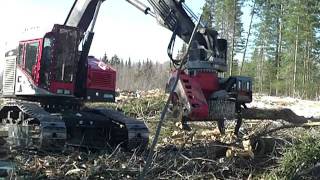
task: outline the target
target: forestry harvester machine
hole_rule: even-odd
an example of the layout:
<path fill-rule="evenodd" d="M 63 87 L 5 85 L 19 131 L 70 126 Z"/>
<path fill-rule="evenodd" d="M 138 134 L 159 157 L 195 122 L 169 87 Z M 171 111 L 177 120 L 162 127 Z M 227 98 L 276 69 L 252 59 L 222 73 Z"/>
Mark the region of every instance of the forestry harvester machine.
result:
<path fill-rule="evenodd" d="M 115 95 L 115 73 L 102 63 L 88 56 L 94 34 L 93 31 L 101 4 L 105 0 L 75 0 L 73 5 L 63 25 L 54 25 L 52 31 L 45 34 L 43 38 L 29 40 L 20 42 L 17 56 L 6 57 L 5 61 L 2 99 L 4 100 L 0 107 L 1 131 L 5 130 L 7 134 L 6 140 L 11 146 L 41 148 L 50 150 L 60 149 L 66 145 L 93 148 L 103 148 L 120 144 L 128 149 L 139 147 L 145 147 L 148 143 L 149 132 L 144 122 L 127 117 L 117 110 L 91 108 L 84 106 L 84 101 L 114 101 Z M 187 121 L 218 121 L 219 130 L 224 133 L 224 120 L 233 118 L 237 115 L 238 121 L 236 129 L 237 134 L 241 123 L 240 109 L 242 105 L 252 101 L 251 78 L 239 76 L 230 77 L 226 79 L 218 77 L 218 73 L 227 71 L 226 57 L 227 53 L 227 40 L 217 38 L 218 34 L 215 30 L 206 27 L 199 19 L 196 24 L 197 18 L 182 0 L 148 0 L 152 9 L 137 0 L 126 0 L 132 5 L 157 19 L 160 25 L 174 32 L 168 47 L 168 54 L 175 69 L 171 74 L 166 88 L 172 91 L 170 109 L 179 117 L 185 126 Z M 188 46 L 187 50 L 182 59 L 172 59 L 172 51 L 176 36 L 180 37 Z"/>
<path fill-rule="evenodd" d="M 17 56 L 5 57 L 5 63 L 2 99 L 4 100 L 0 107 L 1 129 L 7 131 L 7 142 L 12 146 L 26 147 L 51 150 L 56 149 L 61 149 L 66 145 L 101 149 L 120 144 L 127 149 L 146 146 L 148 142 L 149 131 L 144 122 L 126 116 L 119 111 L 107 109 L 97 109 L 85 107 L 83 102 L 110 101 L 115 101 L 115 82 L 116 76 L 115 71 L 96 59 L 88 55 L 94 34 L 93 30 L 102 0 L 76 0 L 73 5 L 63 25 L 54 25 L 52 31 L 45 34 L 43 38 L 20 41 Z"/>
<path fill-rule="evenodd" d="M 204 121 L 217 121 L 218 127 L 222 135 L 225 131 L 224 124 L 225 119 L 237 119 L 237 123 L 234 132 L 237 136 L 242 122 L 241 111 L 241 106 L 246 107 L 246 103 L 252 102 L 252 83 L 251 78 L 243 76 L 232 76 L 228 78 L 219 77 L 219 75 L 227 71 L 227 41 L 224 39 L 219 39 L 217 31 L 212 28 L 210 28 L 185 5 L 184 0 L 147 0 L 152 7 L 153 11 L 147 6 L 136 0 L 126 0 L 146 14 L 149 14 L 157 19 L 159 24 L 173 32 L 167 51 L 174 69 L 171 73 L 166 89 L 170 94 L 171 102 L 169 107 L 174 117 L 180 119 L 184 129 L 190 129 L 187 123 L 189 121 L 197 122 Z M 173 52 L 176 36 L 180 37 L 187 45 L 186 52 L 178 59 L 173 59 Z"/>

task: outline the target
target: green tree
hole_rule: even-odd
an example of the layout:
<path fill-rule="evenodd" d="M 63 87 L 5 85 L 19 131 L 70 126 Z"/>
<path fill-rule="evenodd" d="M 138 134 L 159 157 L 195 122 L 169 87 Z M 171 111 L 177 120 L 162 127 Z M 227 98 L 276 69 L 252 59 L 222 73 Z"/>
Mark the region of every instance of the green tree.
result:
<path fill-rule="evenodd" d="M 109 62 L 106 52 L 105 52 L 101 60 L 105 63 L 109 63 Z"/>
<path fill-rule="evenodd" d="M 237 53 L 241 53 L 243 49 L 245 41 L 243 35 L 243 24 L 241 20 L 242 14 L 242 7 L 245 0 L 216 0 L 213 2 L 207 1 L 203 9 L 204 11 L 204 16 L 207 21 L 211 21 L 214 25 L 215 29 L 219 32 L 220 36 L 228 41 L 228 63 L 229 67 L 228 74 L 231 75 L 235 74 L 238 70 L 238 66 L 235 61 L 235 57 Z M 211 13 L 207 13 L 208 9 L 212 9 L 213 6 L 214 12 L 214 18 L 211 17 Z"/>
<path fill-rule="evenodd" d="M 132 65 L 132 64 L 130 56 L 127 63 L 127 65 L 130 69 Z"/>
<path fill-rule="evenodd" d="M 120 59 L 115 53 L 115 55 L 111 57 L 110 64 L 113 65 L 119 65 L 120 63 Z"/>
<path fill-rule="evenodd" d="M 202 9 L 203 13 L 202 11 L 203 18 L 207 24 L 206 24 L 209 28 L 213 28 L 215 23 L 215 8 L 214 10 L 215 4 L 215 0 L 206 0 L 204 5 Z"/>
<path fill-rule="evenodd" d="M 319 92 L 319 82 L 317 86 L 319 75 L 315 72 L 319 72 L 319 63 L 315 58 L 319 53 L 317 51 L 319 39 L 316 34 L 319 34 L 319 3 L 315 1 L 309 0 L 304 1 L 300 0 L 256 0 L 257 6 L 257 10 L 258 22 L 253 26 L 255 31 L 255 48 L 259 51 L 260 61 L 255 60 L 257 56 L 253 55 L 250 63 L 256 63 L 257 71 L 255 79 L 257 80 L 256 85 L 259 91 L 274 95 L 282 95 L 297 96 L 307 98 L 315 97 Z"/>

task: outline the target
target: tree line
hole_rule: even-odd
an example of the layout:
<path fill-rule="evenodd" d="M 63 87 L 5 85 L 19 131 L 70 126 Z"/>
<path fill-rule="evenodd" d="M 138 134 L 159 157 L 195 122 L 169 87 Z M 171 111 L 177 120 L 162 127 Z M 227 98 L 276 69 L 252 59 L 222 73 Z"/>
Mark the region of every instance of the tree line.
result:
<path fill-rule="evenodd" d="M 101 60 L 107 64 L 111 65 L 112 67 L 116 69 L 117 73 L 116 85 L 118 89 L 125 90 L 146 90 L 153 89 L 157 88 L 164 89 L 169 77 L 170 67 L 168 62 L 162 64 L 158 62 L 155 62 L 149 59 L 143 60 L 137 60 L 133 61 L 130 57 L 125 60 L 117 55 L 116 54 L 109 58 L 106 53 L 105 53 Z"/>
<path fill-rule="evenodd" d="M 220 38 L 225 38 L 228 42 L 228 71 L 223 75 L 226 77 L 233 75 L 242 75 L 249 76 L 253 78 L 254 87 L 253 91 L 259 93 L 264 93 L 270 95 L 300 97 L 300 98 L 313 99 L 320 97 L 320 1 L 312 0 L 206 0 L 203 9 L 203 17 L 209 27 L 216 29 L 219 33 Z M 149 59 L 134 61 L 130 58 L 124 60 L 116 54 L 109 58 L 106 53 L 101 59 L 112 66 L 117 70 L 117 87 L 121 89 L 126 89 L 130 90 L 141 89 L 164 88 L 170 73 L 170 67 L 169 62 L 162 64 L 153 61 Z M 185 51 L 186 46 L 182 46 L 181 52 Z"/>
<path fill-rule="evenodd" d="M 219 33 L 221 37 L 228 40 L 228 61 L 229 67 L 228 72 L 224 75 L 247 75 L 252 77 L 254 81 L 254 91 L 271 95 L 280 95 L 312 99 L 319 98 L 320 94 L 320 2 L 313 0 L 206 0 L 205 4 L 203 8 L 204 19 L 209 22 L 208 26 L 215 28 Z M 244 26 L 244 21 L 246 21 L 247 26 Z M 247 16 L 243 17 L 245 11 Z"/>

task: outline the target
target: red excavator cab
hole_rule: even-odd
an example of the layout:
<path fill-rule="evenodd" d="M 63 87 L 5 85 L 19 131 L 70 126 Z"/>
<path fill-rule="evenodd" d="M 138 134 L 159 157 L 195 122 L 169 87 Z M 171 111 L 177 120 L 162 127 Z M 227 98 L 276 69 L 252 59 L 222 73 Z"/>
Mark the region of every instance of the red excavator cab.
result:
<path fill-rule="evenodd" d="M 23 41 L 19 42 L 17 62 L 16 78 L 14 94 L 21 96 L 51 96 L 55 95 L 64 96 L 73 96 L 74 94 L 75 71 L 77 70 L 78 49 L 79 39 L 79 31 L 75 28 L 59 25 L 55 25 L 52 31 L 48 33 L 42 38 Z M 12 66 L 12 70 L 16 69 Z"/>
<path fill-rule="evenodd" d="M 116 71 L 101 61 L 91 56 L 88 57 L 86 62 L 83 66 L 79 67 L 79 53 L 78 49 L 79 39 L 79 34 L 77 29 L 71 27 L 59 25 L 55 25 L 52 31 L 46 34 L 43 38 L 21 41 L 19 43 L 17 63 L 17 67 L 15 87 L 14 95 L 25 96 L 75 96 L 79 98 L 94 101 L 115 101 L 115 93 Z M 77 80 L 85 83 L 86 85 L 78 87 L 76 85 Z M 80 68 L 84 68 L 83 73 L 76 73 Z M 81 96 L 77 96 L 76 91 L 82 92 Z"/>

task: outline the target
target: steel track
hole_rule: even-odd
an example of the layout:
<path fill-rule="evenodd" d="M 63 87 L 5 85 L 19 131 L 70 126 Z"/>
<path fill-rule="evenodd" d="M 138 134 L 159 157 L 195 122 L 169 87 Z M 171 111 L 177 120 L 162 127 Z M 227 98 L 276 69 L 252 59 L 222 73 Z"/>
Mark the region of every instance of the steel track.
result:
<path fill-rule="evenodd" d="M 0 117 L 2 120 L 2 129 L 6 129 L 8 133 L 7 141 L 10 146 L 15 147 L 34 148 L 48 150 L 58 150 L 62 149 L 66 146 L 73 146 L 98 149 L 102 149 L 120 145 L 129 150 L 139 147 L 143 149 L 148 146 L 148 140 L 149 132 L 147 127 L 144 123 L 133 118 L 126 117 L 123 113 L 115 110 L 105 109 L 96 109 L 82 108 L 82 110 L 74 110 L 74 108 L 66 109 L 57 110 L 56 106 L 50 106 L 36 102 L 32 102 L 23 100 L 11 99 L 6 99 L 0 108 Z M 50 107 L 55 108 L 54 112 Z"/>

